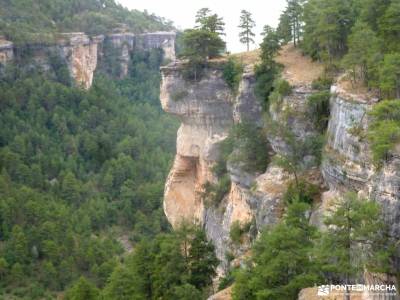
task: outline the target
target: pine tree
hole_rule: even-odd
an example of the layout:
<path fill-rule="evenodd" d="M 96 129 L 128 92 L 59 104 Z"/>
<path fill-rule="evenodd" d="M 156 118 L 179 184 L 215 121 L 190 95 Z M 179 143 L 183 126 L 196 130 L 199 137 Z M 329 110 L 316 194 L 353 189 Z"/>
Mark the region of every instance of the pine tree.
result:
<path fill-rule="evenodd" d="M 301 32 L 301 20 L 303 12 L 303 8 L 301 2 L 303 1 L 299 0 L 287 0 L 287 7 L 284 13 L 291 27 L 291 34 L 293 41 L 294 46 L 296 47 L 300 40 Z"/>
<path fill-rule="evenodd" d="M 80 183 L 72 172 L 68 172 L 65 176 L 62 182 L 61 193 L 62 197 L 70 203 L 73 204 L 79 204 L 81 199 L 81 187 Z"/>
<path fill-rule="evenodd" d="M 379 69 L 380 87 L 387 97 L 395 97 L 400 100 L 400 53 L 391 53 L 385 55 L 382 63 Z"/>
<path fill-rule="evenodd" d="M 255 22 L 252 18 L 252 17 L 251 13 L 245 10 L 242 10 L 241 13 L 240 19 L 240 23 L 238 27 L 243 30 L 239 33 L 240 42 L 247 45 L 247 51 L 249 51 L 249 49 L 250 43 L 254 43 L 254 39 L 253 39 L 255 35 L 253 31 L 252 31 L 255 26 Z"/>
<path fill-rule="evenodd" d="M 386 234 L 384 224 L 382 221 L 380 209 L 377 203 L 365 199 L 361 199 L 354 193 L 347 193 L 342 200 L 338 200 L 337 204 L 325 221 L 327 229 L 323 234 L 316 256 L 322 271 L 329 275 L 331 280 L 335 281 L 344 278 L 346 284 L 351 284 L 356 276 L 360 276 L 366 268 L 370 270 L 384 272 L 389 270 L 389 257 L 391 253 Z"/>
<path fill-rule="evenodd" d="M 277 30 L 277 34 L 280 40 L 282 40 L 283 44 L 286 44 L 291 41 L 293 36 L 292 33 L 292 29 L 290 17 L 286 12 L 285 12 L 280 15 L 279 23 L 276 32 Z"/>
<path fill-rule="evenodd" d="M 8 268 L 9 266 L 6 260 L 4 259 L 6 258 L 0 257 L 0 280 L 4 280 L 5 276 L 8 274 Z"/>
<path fill-rule="evenodd" d="M 133 300 L 145 299 L 141 293 L 137 290 L 135 286 L 136 280 L 140 280 L 140 277 L 135 276 L 135 273 L 133 272 L 125 266 L 117 266 L 111 275 L 109 281 L 104 290 L 103 293 L 106 299 L 115 300 L 130 300 L 135 299 Z"/>
<path fill-rule="evenodd" d="M 199 300 L 203 299 L 203 296 L 201 292 L 192 285 L 186 283 L 182 285 L 175 288 L 174 295 L 174 299 L 185 300 Z"/>
<path fill-rule="evenodd" d="M 100 298 L 100 294 L 98 289 L 90 282 L 84 277 L 80 277 L 78 281 L 68 290 L 67 291 L 65 297 L 66 300 L 97 300 Z"/>
<path fill-rule="evenodd" d="M 236 282 L 233 289 L 233 299 L 238 300 L 265 299 L 277 300 L 282 299 L 293 300 L 297 299 L 299 289 L 319 283 L 321 279 L 318 274 L 318 270 L 319 266 L 313 261 L 311 255 L 315 239 L 317 238 L 317 231 L 315 227 L 309 224 L 309 220 L 306 213 L 310 208 L 308 204 L 295 202 L 288 207 L 287 213 L 282 222 L 269 230 L 267 229 L 263 231 L 260 238 L 256 243 L 254 247 L 250 262 L 244 270 L 239 272 Z"/>
<path fill-rule="evenodd" d="M 216 268 L 219 262 L 215 255 L 214 245 L 208 241 L 204 230 L 197 229 L 194 233 L 194 236 L 190 243 L 189 253 L 188 258 L 189 282 L 194 286 L 199 289 L 201 289 L 211 284 L 213 278 L 216 274 Z"/>
<path fill-rule="evenodd" d="M 353 81 L 357 81 L 359 79 L 366 84 L 371 84 L 376 77 L 378 63 L 381 58 L 380 51 L 380 42 L 375 33 L 371 30 L 367 24 L 359 22 L 354 25 L 348 41 L 349 52 L 344 57 L 342 62 L 345 68 L 351 68 L 353 75 Z"/>
<path fill-rule="evenodd" d="M 208 8 L 202 8 L 197 12 L 195 21 L 197 25 L 196 26 L 195 28 L 208 31 L 214 33 L 216 33 L 220 35 L 224 35 L 224 28 L 225 24 L 222 18 L 220 17 L 216 14 L 212 14 L 212 11 Z"/>
<path fill-rule="evenodd" d="M 379 20 L 379 29 L 384 39 L 384 45 L 387 50 L 391 52 L 396 52 L 400 51 L 400 45 L 399 41 L 400 33 L 400 0 L 392 0 L 390 5 L 386 10 L 384 14 Z"/>
<path fill-rule="evenodd" d="M 18 263 L 23 264 L 29 261 L 29 257 L 28 242 L 25 234 L 23 230 L 20 226 L 16 225 L 15 225 L 12 230 L 10 240 L 8 241 L 7 250 L 7 255 L 8 259 L 7 260 L 14 263 Z"/>

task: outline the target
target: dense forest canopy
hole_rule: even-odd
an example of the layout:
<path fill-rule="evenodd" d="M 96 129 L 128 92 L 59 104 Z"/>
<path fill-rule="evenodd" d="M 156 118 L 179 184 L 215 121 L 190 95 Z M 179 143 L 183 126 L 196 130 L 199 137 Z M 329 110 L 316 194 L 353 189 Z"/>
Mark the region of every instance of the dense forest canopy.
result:
<path fill-rule="evenodd" d="M 171 22 L 152 14 L 135 10 L 130 10 L 118 4 L 113 0 L 45 0 L 41 1 L 31 0 L 0 0 L 0 33 L 10 40 L 17 43 L 22 44 L 29 42 L 50 42 L 55 38 L 57 33 L 64 32 L 84 32 L 91 35 L 106 34 L 118 29 L 137 33 L 164 30 L 171 30 L 173 27 Z"/>
<path fill-rule="evenodd" d="M 161 49 L 131 52 L 128 77 L 120 80 L 120 61 L 114 52 L 104 58 L 96 71 L 93 86 L 87 91 L 75 86 L 71 81 L 66 65 L 55 57 L 48 71 L 43 72 L 29 56 L 0 67 L 0 299 L 53 299 L 61 295 L 67 299 L 204 299 L 210 294 L 218 263 L 212 242 L 208 241 L 203 229 L 186 225 L 173 233 L 161 209 L 164 185 L 173 158 L 178 121 L 162 113 L 159 102 L 160 66 L 164 63 Z M 279 137 L 293 149 L 294 156 L 268 157 L 264 130 L 244 124 L 234 127 L 224 145 L 221 157 L 213 171 L 222 178 L 218 184 L 208 186 L 209 206 L 217 206 L 229 191 L 230 181 L 227 169 L 228 156 L 236 149 L 236 159 L 244 163 L 249 171 L 263 171 L 270 162 L 275 163 L 295 177 L 284 195 L 284 213 L 280 224 L 263 230 L 243 269 L 229 269 L 221 287 L 235 283 L 233 299 L 295 299 L 302 288 L 317 284 L 355 278 L 366 269 L 396 275 L 392 262 L 393 248 L 376 203 L 349 192 L 337 206 L 337 211 L 324 221 L 329 230 L 321 232 L 309 223 L 309 214 L 315 195 L 322 191 L 303 177 L 302 159 L 310 150 L 320 161 L 329 112 L 329 87 L 335 75 L 348 72 L 352 85 L 360 84 L 383 99 L 369 114 L 371 125 L 364 137 L 369 140 L 377 169 L 390 157 L 390 152 L 400 140 L 400 106 L 395 99 L 400 97 L 400 0 L 288 0 L 277 29 L 265 25 L 260 50 L 260 63 L 255 66 L 256 92 L 267 112 L 269 103 L 280 101 L 292 92 L 291 85 L 280 76 L 281 66 L 274 60 L 281 46 L 290 41 L 306 55 L 325 64 L 325 74 L 311 85 L 317 92 L 307 100 L 319 135 L 301 144 L 288 132 Z M 53 42 L 60 32 L 82 31 L 90 35 L 105 34 L 120 30 L 142 32 L 172 29 L 171 23 L 154 15 L 124 8 L 112 0 L 60 1 L 0 0 L 0 34 L 17 44 Z M 199 80 L 210 59 L 225 54 L 224 20 L 204 7 L 196 16 L 197 27 L 184 31 L 182 38 L 182 54 L 188 61 L 185 79 Z M 224 66 L 223 77 L 234 92 L 243 73 L 243 66 L 231 57 Z M 242 26 L 244 43 L 252 43 L 251 15 L 247 14 L 247 23 Z M 230 234 L 230 240 L 240 242 L 243 229 L 239 227 Z M 350 259 L 361 252 L 365 255 L 355 263 Z"/>

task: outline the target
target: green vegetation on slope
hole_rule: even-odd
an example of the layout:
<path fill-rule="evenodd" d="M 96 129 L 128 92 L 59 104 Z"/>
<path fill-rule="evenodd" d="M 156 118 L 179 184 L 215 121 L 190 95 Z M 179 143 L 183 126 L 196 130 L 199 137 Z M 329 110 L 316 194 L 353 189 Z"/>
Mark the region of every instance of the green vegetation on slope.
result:
<path fill-rule="evenodd" d="M 99 71 L 90 90 L 86 91 L 60 82 L 58 76 L 41 73 L 34 68 L 26 71 L 19 65 L 8 65 L 0 79 L 0 244 L 1 294 L 11 294 L 20 299 L 38 299 L 46 295 L 50 296 L 69 287 L 74 281 L 84 276 L 74 287 L 80 289 L 92 290 L 92 285 L 100 289 L 104 287 L 124 251 L 117 239 L 122 232 L 127 232 L 131 243 L 170 230 L 161 206 L 165 179 L 175 151 L 176 121 L 162 112 L 159 102 L 159 66 L 162 60 L 162 53 L 156 49 L 145 53 L 136 52 L 132 58 L 131 74 L 124 80 L 116 80 L 111 76 Z M 54 66 L 56 75 L 65 66 Z"/>
<path fill-rule="evenodd" d="M 91 35 L 111 33 L 116 28 L 124 27 L 130 31 L 136 32 L 166 30 L 172 29 L 171 23 L 157 16 L 135 10 L 129 10 L 118 4 L 113 0 L 87 0 L 83 1 L 67 0 L 43 0 L 39 1 L 33 0 L 0 0 L 0 34 L 5 35 L 7 39 L 11 40 L 19 44 L 24 44 L 30 42 L 40 43 L 52 41 L 58 32 L 71 32 L 82 31 Z"/>
<path fill-rule="evenodd" d="M 365 269 L 375 272 L 390 272 L 390 261 L 389 257 L 392 251 L 387 242 L 385 228 L 382 222 L 380 209 L 377 203 L 364 199 L 359 199 L 356 194 L 349 193 L 337 203 L 337 207 L 325 221 L 328 230 L 319 233 L 317 228 L 309 224 L 309 205 L 295 200 L 288 206 L 287 212 L 282 221 L 272 228 L 264 230 L 253 248 L 253 252 L 246 267 L 236 273 L 236 282 L 233 289 L 233 299 L 237 300 L 266 299 L 270 300 L 293 299 L 298 299 L 298 292 L 303 288 L 325 283 L 337 284 L 352 283 L 352 278 L 362 275 Z"/>

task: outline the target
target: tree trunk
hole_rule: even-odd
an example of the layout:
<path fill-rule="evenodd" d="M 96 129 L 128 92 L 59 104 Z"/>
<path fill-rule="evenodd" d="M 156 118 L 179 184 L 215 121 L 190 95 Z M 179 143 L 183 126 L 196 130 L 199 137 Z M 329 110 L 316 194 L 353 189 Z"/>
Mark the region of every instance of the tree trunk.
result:
<path fill-rule="evenodd" d="M 247 37 L 247 52 L 249 52 L 249 32 L 247 29 L 247 35 L 246 33 Z"/>

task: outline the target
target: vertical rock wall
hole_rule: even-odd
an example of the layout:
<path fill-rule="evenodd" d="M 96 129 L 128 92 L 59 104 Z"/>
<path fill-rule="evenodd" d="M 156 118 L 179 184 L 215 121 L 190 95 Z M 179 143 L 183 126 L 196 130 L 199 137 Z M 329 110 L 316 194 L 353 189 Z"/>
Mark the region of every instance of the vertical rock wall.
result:
<path fill-rule="evenodd" d="M 4 39 L 3 37 L 0 37 L 0 64 L 5 65 L 10 61 L 13 59 L 13 43 Z"/>
<path fill-rule="evenodd" d="M 250 246 L 250 235 L 246 235 L 240 245 L 234 245 L 230 238 L 231 225 L 236 221 L 243 225 L 250 224 L 251 231 L 257 233 L 263 226 L 274 224 L 280 219 L 283 210 L 282 197 L 292 176 L 272 164 L 262 173 L 250 173 L 243 170 L 240 165 L 228 163 L 228 173 L 231 182 L 229 191 L 218 206 L 206 205 L 202 196 L 203 186 L 206 182 L 216 183 L 218 179 L 211 171 L 219 156 L 219 143 L 226 138 L 232 125 L 248 120 L 262 127 L 261 106 L 254 94 L 255 78 L 250 66 L 246 69 L 241 79 L 237 93 L 232 92 L 223 79 L 221 68 L 217 65 L 208 69 L 200 81 L 192 82 L 184 79 L 184 63 L 175 63 L 161 69 L 162 79 L 160 99 L 164 110 L 169 113 L 178 116 L 181 122 L 177 138 L 177 152 L 174 163 L 166 182 L 164 200 L 164 211 L 171 224 L 177 228 L 182 221 L 196 222 L 203 225 L 209 238 L 215 243 L 217 256 L 222 262 L 222 268 L 227 266 L 226 253 L 231 252 L 236 258 L 246 254 Z M 306 105 L 306 97 L 313 91 L 304 92 L 304 87 L 299 86 L 285 101 L 290 104 L 292 99 L 298 99 L 297 106 L 304 110 Z M 305 118 L 297 118 L 293 123 L 293 130 L 297 130 L 300 138 L 315 131 Z M 283 122 L 279 111 L 275 111 L 276 119 Z M 265 148 L 265 156 L 273 155 Z M 277 145 L 274 151 L 283 151 Z M 271 143 L 275 142 L 271 137 Z"/>
<path fill-rule="evenodd" d="M 121 78 L 125 77 L 128 73 L 128 68 L 132 52 L 137 49 L 146 50 L 156 48 L 162 49 L 164 53 L 164 58 L 171 60 L 175 60 L 175 32 L 159 32 L 140 34 L 126 33 L 112 34 L 105 36 L 98 36 L 90 37 L 81 32 L 60 34 L 56 43 L 51 45 L 28 45 L 33 53 L 32 59 L 45 70 L 50 70 L 49 53 L 55 53 L 60 56 L 67 66 L 71 76 L 77 85 L 87 89 L 92 85 L 94 73 L 98 65 L 99 58 L 107 54 L 103 48 L 105 38 L 119 54 L 119 61 L 121 65 Z M 15 58 L 15 53 L 18 53 L 18 48 L 14 47 L 13 43 L 0 38 L 0 64 L 4 65 Z"/>
<path fill-rule="evenodd" d="M 61 55 L 65 60 L 72 78 L 74 78 L 76 84 L 86 89 L 91 87 L 93 80 L 94 71 L 96 70 L 98 59 L 98 45 L 103 42 L 104 37 L 101 36 L 90 38 L 83 33 L 69 33 L 67 34 L 63 34 L 61 39 L 58 44 Z"/>

